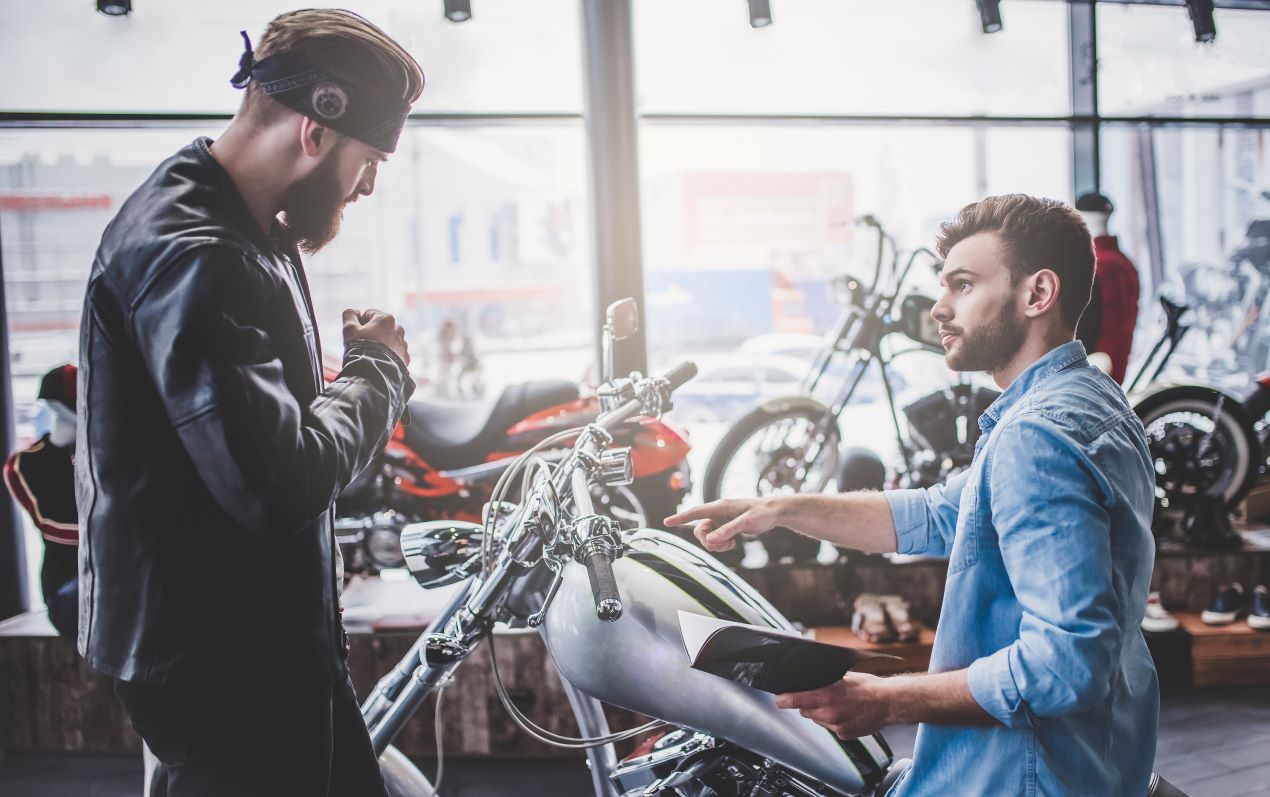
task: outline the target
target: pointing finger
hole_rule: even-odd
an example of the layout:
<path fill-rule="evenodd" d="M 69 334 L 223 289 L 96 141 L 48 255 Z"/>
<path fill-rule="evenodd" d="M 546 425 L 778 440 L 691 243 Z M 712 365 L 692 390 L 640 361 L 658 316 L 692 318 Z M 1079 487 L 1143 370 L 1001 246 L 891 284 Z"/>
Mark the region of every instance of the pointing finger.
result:
<path fill-rule="evenodd" d="M 665 523 L 670 526 L 681 526 L 693 521 L 710 519 L 722 509 L 719 500 L 687 509 L 678 513 L 665 518 Z"/>

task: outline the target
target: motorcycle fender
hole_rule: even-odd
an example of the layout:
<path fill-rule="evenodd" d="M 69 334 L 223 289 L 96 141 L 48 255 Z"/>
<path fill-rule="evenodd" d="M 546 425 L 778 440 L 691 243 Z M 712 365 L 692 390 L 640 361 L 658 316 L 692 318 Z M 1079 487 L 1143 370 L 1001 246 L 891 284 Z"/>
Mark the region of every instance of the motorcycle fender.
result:
<path fill-rule="evenodd" d="M 817 413 L 829 413 L 829 408 L 821 402 L 803 395 L 790 395 L 771 399 L 760 404 L 756 411 L 772 415 L 776 415 L 792 411 L 800 411 L 805 410 Z"/>
<path fill-rule="evenodd" d="M 410 760 L 395 747 L 389 746 L 379 758 L 379 765 L 390 797 L 433 797 L 435 793 L 431 783 Z"/>
<path fill-rule="evenodd" d="M 1129 397 L 1129 402 L 1139 416 L 1162 402 L 1180 398 L 1189 398 L 1217 402 L 1219 398 L 1223 399 L 1223 409 L 1246 423 L 1243 400 L 1229 391 L 1211 386 L 1191 384 L 1165 384 L 1156 383 L 1141 391 L 1137 391 Z"/>

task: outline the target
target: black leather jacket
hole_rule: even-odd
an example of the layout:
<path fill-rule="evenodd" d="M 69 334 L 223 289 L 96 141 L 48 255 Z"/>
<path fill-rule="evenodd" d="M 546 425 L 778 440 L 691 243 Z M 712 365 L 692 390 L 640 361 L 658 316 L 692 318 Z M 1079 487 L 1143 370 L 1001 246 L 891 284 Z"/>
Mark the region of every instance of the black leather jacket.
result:
<path fill-rule="evenodd" d="M 92 266 L 81 324 L 76 474 L 81 530 L 80 651 L 93 668 L 117 679 L 155 683 L 210 675 L 248 678 L 263 665 L 339 679 L 344 671 L 331 505 L 338 494 L 385 444 L 414 387 L 402 362 L 388 347 L 366 340 L 348 344 L 340 377 L 327 387 L 322 380 L 320 349 L 308 288 L 297 252 L 282 249 L 256 225 L 227 173 L 211 158 L 208 139 L 199 139 L 163 163 L 127 201 L 106 229 Z"/>

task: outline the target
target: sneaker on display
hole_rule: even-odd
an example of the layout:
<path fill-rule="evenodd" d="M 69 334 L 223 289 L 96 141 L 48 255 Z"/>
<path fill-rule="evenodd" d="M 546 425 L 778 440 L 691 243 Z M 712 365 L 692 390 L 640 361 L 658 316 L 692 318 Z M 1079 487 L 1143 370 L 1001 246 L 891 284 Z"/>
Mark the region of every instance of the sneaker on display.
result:
<path fill-rule="evenodd" d="M 1202 622 L 1211 625 L 1225 625 L 1233 623 L 1245 607 L 1246 596 L 1242 584 L 1236 583 L 1224 584 L 1219 587 L 1208 608 L 1201 615 Z"/>
<path fill-rule="evenodd" d="M 1179 626 L 1177 619 L 1166 610 L 1163 606 L 1158 592 L 1151 592 L 1147 598 L 1146 609 L 1141 625 L 1143 631 L 1153 633 L 1165 633 L 1176 630 Z"/>
<path fill-rule="evenodd" d="M 1250 613 L 1247 619 L 1248 626 L 1258 630 L 1270 630 L 1270 592 L 1265 585 L 1260 585 L 1255 588 L 1252 596 Z"/>
<path fill-rule="evenodd" d="M 887 620 L 895 635 L 896 641 L 907 642 L 916 640 L 919 636 L 919 631 L 910 618 L 910 603 L 898 595 L 883 595 L 878 598 L 887 616 Z"/>
<path fill-rule="evenodd" d="M 875 643 L 889 643 L 895 640 L 894 634 L 888 622 L 884 608 L 877 595 L 870 593 L 863 593 L 855 599 L 852 623 L 852 627 L 857 636 L 868 642 Z"/>

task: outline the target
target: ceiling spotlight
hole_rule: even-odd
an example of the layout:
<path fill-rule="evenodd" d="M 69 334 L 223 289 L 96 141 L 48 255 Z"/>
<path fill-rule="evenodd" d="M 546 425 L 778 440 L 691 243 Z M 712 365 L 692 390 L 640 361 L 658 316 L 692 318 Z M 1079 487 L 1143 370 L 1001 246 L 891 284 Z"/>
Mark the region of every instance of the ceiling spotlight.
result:
<path fill-rule="evenodd" d="M 98 11 L 104 14 L 112 16 L 125 16 L 131 13 L 132 9 L 132 4 L 131 0 L 97 0 L 96 5 Z"/>
<path fill-rule="evenodd" d="M 444 15 L 449 21 L 458 23 L 468 21 L 471 17 L 471 4 L 470 0 L 444 0 Z"/>
<path fill-rule="evenodd" d="M 1205 43 L 1213 42 L 1216 37 L 1216 30 L 1214 16 L 1214 0 L 1185 0 L 1193 26 L 1196 42 Z"/>
<path fill-rule="evenodd" d="M 1003 25 L 1000 9 L 1000 0 L 975 0 L 981 19 L 982 30 L 985 35 L 1002 31 Z"/>
<path fill-rule="evenodd" d="M 772 23 L 770 7 L 770 0 L 748 0 L 750 25 L 754 28 L 759 28 L 768 26 Z"/>

